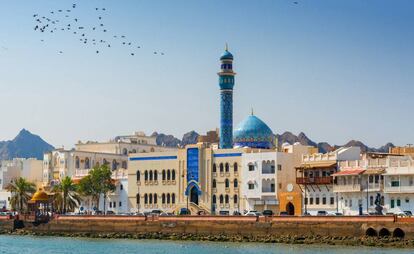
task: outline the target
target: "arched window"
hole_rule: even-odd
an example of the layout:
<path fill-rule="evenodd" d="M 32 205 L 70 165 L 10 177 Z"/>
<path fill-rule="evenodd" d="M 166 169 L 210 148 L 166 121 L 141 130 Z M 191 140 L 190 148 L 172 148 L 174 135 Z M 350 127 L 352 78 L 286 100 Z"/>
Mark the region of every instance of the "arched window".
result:
<path fill-rule="evenodd" d="M 238 202 L 238 196 L 236 195 L 235 194 L 233 198 L 234 204 L 237 204 Z"/>
<path fill-rule="evenodd" d="M 118 161 L 114 160 L 112 162 L 112 170 L 116 170 L 117 168 L 117 162 Z"/>
<path fill-rule="evenodd" d="M 140 204 L 140 197 L 139 193 L 137 194 L 136 195 L 136 203 L 139 204 Z"/>
<path fill-rule="evenodd" d="M 89 158 L 85 158 L 84 170 L 85 169 L 89 169 L 90 167 L 90 162 Z"/>
<path fill-rule="evenodd" d="M 229 188 L 229 179 L 226 178 L 225 181 L 225 188 Z"/>
<path fill-rule="evenodd" d="M 80 162 L 79 157 L 75 157 L 75 168 L 78 169 L 80 168 Z"/>
<path fill-rule="evenodd" d="M 212 199 L 212 203 L 215 204 L 217 203 L 216 196 L 217 195 L 213 195 Z"/>
<path fill-rule="evenodd" d="M 148 181 L 148 171 L 146 170 L 145 169 L 144 176 L 145 181 Z"/>
<path fill-rule="evenodd" d="M 236 179 L 234 179 L 234 188 L 238 188 L 238 180 Z"/>
<path fill-rule="evenodd" d="M 172 176 L 173 177 L 171 177 L 174 182 L 175 180 L 176 174 L 174 168 L 171 172 Z"/>
<path fill-rule="evenodd" d="M 152 194 L 150 192 L 149 197 L 149 204 L 152 204 L 152 200 L 153 202 L 152 198 Z"/>
<path fill-rule="evenodd" d="M 213 165 L 213 171 L 211 172 L 216 173 L 217 171 L 217 167 L 215 163 Z"/>
<path fill-rule="evenodd" d="M 166 174 L 165 170 L 162 170 L 162 180 L 165 181 L 166 179 Z"/>
<path fill-rule="evenodd" d="M 108 165 L 108 163 L 106 159 L 104 157 L 103 161 L 103 165 Z"/>
<path fill-rule="evenodd" d="M 219 200 L 220 198 L 220 204 L 223 204 L 224 200 L 223 194 L 222 196 L 221 194 Z"/>
<path fill-rule="evenodd" d="M 175 204 L 175 193 L 172 193 L 171 198 L 172 204 Z"/>
<path fill-rule="evenodd" d="M 168 193 L 167 196 L 167 204 L 170 204 L 170 193 Z"/>
<path fill-rule="evenodd" d="M 127 161 L 122 161 L 122 167 L 123 169 L 127 169 Z"/>
<path fill-rule="evenodd" d="M 157 204 L 157 195 L 155 192 L 153 195 L 154 204 Z"/>
<path fill-rule="evenodd" d="M 122 151 L 123 155 L 127 155 L 128 153 L 127 149 L 125 147 Z"/>
<path fill-rule="evenodd" d="M 167 173 L 167 180 L 171 180 L 171 172 L 168 168 Z"/>
<path fill-rule="evenodd" d="M 136 181 L 140 181 L 140 172 L 138 169 L 136 172 Z"/>
<path fill-rule="evenodd" d="M 145 194 L 144 197 L 144 204 L 148 204 L 148 194 Z"/>
<path fill-rule="evenodd" d="M 238 172 L 238 165 L 236 161 L 234 164 L 234 172 Z"/>
<path fill-rule="evenodd" d="M 212 186 L 212 188 L 216 188 L 217 186 L 216 187 L 217 182 L 216 184 L 216 179 L 213 179 Z"/>
<path fill-rule="evenodd" d="M 134 149 L 133 148 L 132 153 L 137 153 L 137 151 L 138 150 Z"/>
<path fill-rule="evenodd" d="M 225 203 L 228 204 L 229 202 L 229 195 L 226 194 L 225 197 Z"/>
<path fill-rule="evenodd" d="M 157 181 L 158 179 L 158 174 L 157 170 L 154 170 L 154 181 Z"/>
<path fill-rule="evenodd" d="M 149 181 L 152 181 L 153 179 L 153 172 L 151 169 L 149 172 Z"/>
<path fill-rule="evenodd" d="M 165 201 L 165 199 L 166 197 L 164 192 L 162 195 L 162 204 L 165 204 L 166 199 Z"/>
<path fill-rule="evenodd" d="M 224 168 L 223 163 L 220 163 L 220 172 L 221 174 L 224 170 Z"/>
<path fill-rule="evenodd" d="M 229 172 L 229 163 L 225 163 L 225 171 L 226 173 Z"/>

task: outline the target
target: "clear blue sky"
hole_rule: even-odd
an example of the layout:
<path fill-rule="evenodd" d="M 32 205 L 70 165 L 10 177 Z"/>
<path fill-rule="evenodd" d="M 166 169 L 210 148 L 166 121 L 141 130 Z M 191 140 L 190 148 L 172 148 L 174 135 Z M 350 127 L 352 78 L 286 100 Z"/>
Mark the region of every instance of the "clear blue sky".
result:
<path fill-rule="evenodd" d="M 390 141 L 400 145 L 414 142 L 413 94 L 414 90 L 414 1 L 348 0 L 339 1 L 299 0 L 297 5 L 290 1 L 215 1 L 153 1 L 107 1 L 103 0 L 63 1 L 48 0 L 36 1 L 0 1 L 0 105 L 1 111 L 0 140 L 12 139 L 22 127 L 40 135 L 55 146 L 71 147 L 79 140 L 105 140 L 117 135 L 128 134 L 140 129 L 149 134 L 154 130 L 180 136 L 191 129 L 201 133 L 219 126 L 218 60 L 226 41 L 235 57 L 234 67 L 237 74 L 234 95 L 234 121 L 235 125 L 250 113 L 250 108 L 278 134 L 288 130 L 296 134 L 303 130 L 312 140 L 341 144 L 351 139 L 358 139 L 372 146 L 378 146 Z M 32 30 L 35 24 L 32 14 L 48 15 L 51 10 L 71 9 L 72 3 L 77 3 L 76 11 L 70 15 L 77 16 L 82 24 L 89 27 L 98 22 L 95 7 L 105 7 L 104 22 L 109 34 L 126 35 L 129 41 L 142 45 L 134 57 L 119 42 L 97 55 L 93 46 L 85 46 L 72 33 L 41 34 Z M 154 50 L 165 51 L 165 56 L 153 55 Z"/>

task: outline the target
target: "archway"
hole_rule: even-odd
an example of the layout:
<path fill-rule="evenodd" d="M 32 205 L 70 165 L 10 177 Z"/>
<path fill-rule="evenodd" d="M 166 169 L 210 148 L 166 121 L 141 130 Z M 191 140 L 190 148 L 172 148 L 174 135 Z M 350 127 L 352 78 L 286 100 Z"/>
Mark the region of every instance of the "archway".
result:
<path fill-rule="evenodd" d="M 384 228 L 382 228 L 379 232 L 379 237 L 386 237 L 390 236 L 390 233 L 388 229 Z"/>
<path fill-rule="evenodd" d="M 196 187 L 194 185 L 191 189 L 190 194 L 190 202 L 191 202 L 198 205 L 199 204 L 198 197 L 198 191 Z"/>
<path fill-rule="evenodd" d="M 372 228 L 368 228 L 366 231 L 366 236 L 372 237 L 376 237 L 378 236 L 376 230 L 375 230 Z"/>
<path fill-rule="evenodd" d="M 286 206 L 286 211 L 288 215 L 294 215 L 295 213 L 295 209 L 294 205 L 290 202 L 288 202 Z"/>
<path fill-rule="evenodd" d="M 393 232 L 393 237 L 402 238 L 406 237 L 405 236 L 405 233 L 402 229 L 398 228 L 396 228 Z"/>

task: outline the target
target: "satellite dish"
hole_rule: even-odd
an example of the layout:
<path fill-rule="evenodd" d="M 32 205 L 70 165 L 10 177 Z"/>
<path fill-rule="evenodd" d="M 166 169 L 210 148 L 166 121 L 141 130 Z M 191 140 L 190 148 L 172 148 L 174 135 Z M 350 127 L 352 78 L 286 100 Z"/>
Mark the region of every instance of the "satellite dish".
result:
<path fill-rule="evenodd" d="M 293 186 L 291 183 L 289 183 L 286 188 L 287 188 L 287 192 L 292 192 L 294 187 Z"/>

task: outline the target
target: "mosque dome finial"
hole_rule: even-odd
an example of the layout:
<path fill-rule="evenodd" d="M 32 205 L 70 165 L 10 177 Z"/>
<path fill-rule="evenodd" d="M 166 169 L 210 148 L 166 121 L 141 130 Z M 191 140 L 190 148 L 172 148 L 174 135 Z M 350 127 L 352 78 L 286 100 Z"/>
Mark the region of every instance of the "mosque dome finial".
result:
<path fill-rule="evenodd" d="M 226 42 L 225 46 L 225 50 L 223 54 L 221 55 L 220 60 L 233 60 L 233 55 L 229 52 L 228 48 L 228 44 Z"/>

